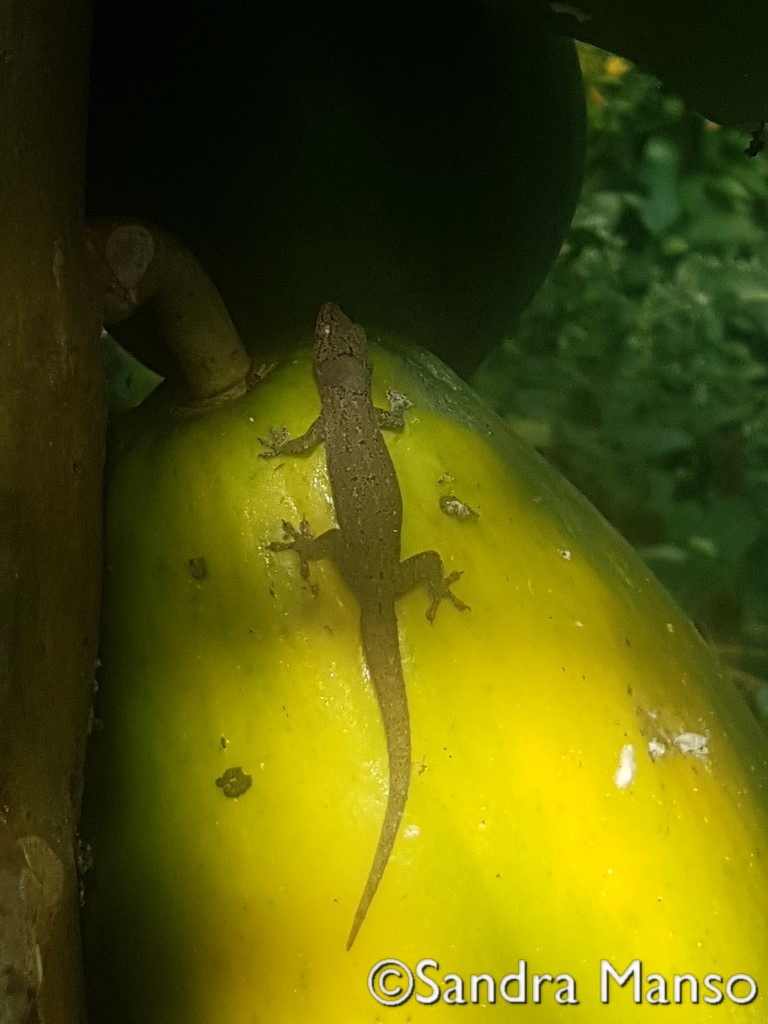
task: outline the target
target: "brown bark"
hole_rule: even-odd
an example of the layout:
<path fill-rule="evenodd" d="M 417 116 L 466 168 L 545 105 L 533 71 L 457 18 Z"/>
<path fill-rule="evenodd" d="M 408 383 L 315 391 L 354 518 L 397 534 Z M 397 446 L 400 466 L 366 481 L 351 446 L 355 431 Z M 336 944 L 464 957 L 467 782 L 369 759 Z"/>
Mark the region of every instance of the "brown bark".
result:
<path fill-rule="evenodd" d="M 97 305 L 91 292 L 89 266 L 82 225 L 82 190 L 90 0 L 0 0 L 0 539 L 0 1022 L 70 1023 L 85 1020 L 79 954 L 75 830 L 80 799 L 83 752 L 96 653 L 100 548 L 100 499 L 104 422 Z"/>

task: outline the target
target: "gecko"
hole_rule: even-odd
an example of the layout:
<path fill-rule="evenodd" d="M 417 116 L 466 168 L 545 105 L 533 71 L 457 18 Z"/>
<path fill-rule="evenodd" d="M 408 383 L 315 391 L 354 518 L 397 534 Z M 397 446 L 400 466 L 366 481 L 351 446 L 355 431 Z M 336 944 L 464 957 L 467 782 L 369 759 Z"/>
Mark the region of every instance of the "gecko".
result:
<path fill-rule="evenodd" d="M 302 436 L 291 439 L 284 430 L 273 430 L 269 439 L 261 439 L 263 458 L 304 454 L 323 444 L 337 526 L 315 537 L 303 518 L 298 529 L 283 521 L 284 540 L 268 544 L 270 551 L 295 551 L 299 558 L 301 578 L 309 580 L 309 560 L 331 558 L 355 596 L 360 610 L 360 637 L 365 663 L 375 692 L 386 738 L 389 784 L 386 808 L 373 860 L 345 947 L 351 949 L 377 891 L 396 840 L 408 798 L 411 772 L 411 741 L 410 718 L 399 641 L 396 600 L 422 582 L 431 601 L 425 615 L 432 623 L 441 600 L 448 598 L 458 610 L 470 610 L 450 589 L 461 573 L 446 574 L 441 557 L 435 550 L 422 551 L 401 561 L 402 498 L 395 469 L 381 429 L 402 430 L 405 424 L 403 410 L 411 404 L 402 396 L 389 392 L 390 410 L 375 407 L 372 396 L 372 369 L 365 330 L 350 320 L 334 302 L 322 305 L 316 320 L 313 368 L 321 403 L 321 413 Z"/>

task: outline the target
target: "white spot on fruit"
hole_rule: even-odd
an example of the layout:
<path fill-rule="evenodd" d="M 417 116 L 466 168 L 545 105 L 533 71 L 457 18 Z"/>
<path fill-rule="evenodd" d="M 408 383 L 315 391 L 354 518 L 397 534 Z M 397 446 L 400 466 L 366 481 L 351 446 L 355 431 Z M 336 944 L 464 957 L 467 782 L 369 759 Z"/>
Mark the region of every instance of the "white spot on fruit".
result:
<path fill-rule="evenodd" d="M 647 748 L 650 759 L 654 762 L 666 754 L 668 748 L 666 744 L 656 737 L 653 737 L 648 740 Z"/>
<path fill-rule="evenodd" d="M 634 748 L 632 744 L 625 744 L 621 749 L 618 766 L 614 775 L 614 782 L 618 789 L 625 789 L 633 782 L 636 772 L 636 761 Z"/>
<path fill-rule="evenodd" d="M 708 745 L 708 737 L 703 734 L 685 731 L 674 737 L 673 741 L 675 746 L 682 754 L 696 757 L 702 759 L 707 759 L 709 754 Z"/>

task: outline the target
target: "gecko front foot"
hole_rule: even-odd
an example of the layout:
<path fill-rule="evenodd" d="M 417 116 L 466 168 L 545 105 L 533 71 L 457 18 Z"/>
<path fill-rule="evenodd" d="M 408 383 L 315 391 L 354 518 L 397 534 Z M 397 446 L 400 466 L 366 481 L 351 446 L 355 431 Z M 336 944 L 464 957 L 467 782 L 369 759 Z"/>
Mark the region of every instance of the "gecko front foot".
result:
<path fill-rule="evenodd" d="M 428 621 L 433 622 L 440 603 L 443 599 L 449 599 L 459 611 L 472 610 L 469 606 L 454 594 L 450 588 L 452 583 L 456 582 L 462 575 L 462 571 L 454 571 L 444 578 L 440 577 L 439 581 L 431 582 L 428 589 L 432 600 L 431 604 L 426 614 Z"/>
<path fill-rule="evenodd" d="M 309 563 L 315 542 L 314 536 L 306 519 L 302 518 L 298 530 L 290 523 L 282 520 L 283 533 L 287 540 L 271 542 L 267 546 L 268 550 L 275 551 L 295 551 L 299 558 L 301 578 L 309 583 Z M 315 586 L 310 584 L 311 590 L 315 592 Z"/>

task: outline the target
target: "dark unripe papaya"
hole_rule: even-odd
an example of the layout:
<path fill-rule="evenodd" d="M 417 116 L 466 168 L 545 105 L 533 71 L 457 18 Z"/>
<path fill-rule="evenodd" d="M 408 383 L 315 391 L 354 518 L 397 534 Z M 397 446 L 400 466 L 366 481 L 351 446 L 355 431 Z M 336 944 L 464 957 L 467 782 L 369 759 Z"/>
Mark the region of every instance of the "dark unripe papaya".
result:
<path fill-rule="evenodd" d="M 613 0 L 581 0 L 574 4 L 549 4 L 549 15 L 562 30 L 598 47 L 620 54 L 660 78 L 667 87 L 679 94 L 689 105 L 713 122 L 757 132 L 768 118 L 768 63 L 765 58 L 765 42 L 768 31 L 768 5 L 762 0 L 737 0 L 703 3 L 698 0 L 635 0 L 631 3 L 618 3 Z M 531 15 L 539 0 L 524 0 Z M 487 0 L 501 7 L 511 0 Z M 541 0 L 538 11 L 543 14 L 547 5 Z"/>
<path fill-rule="evenodd" d="M 210 272 L 250 347 L 312 320 L 319 305 L 332 297 L 356 320 L 401 332 L 431 349 L 464 375 L 470 372 L 510 328 L 546 274 L 560 246 L 579 194 L 584 136 L 583 90 L 573 44 L 518 16 L 493 13 L 476 0 L 453 4 L 360 2 L 255 5 L 214 2 L 193 4 L 178 17 L 157 0 L 138 0 L 128 8 L 115 0 L 103 0 L 96 11 L 88 183 L 89 206 L 95 214 L 122 212 L 160 222 L 190 246 Z"/>

